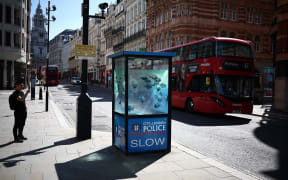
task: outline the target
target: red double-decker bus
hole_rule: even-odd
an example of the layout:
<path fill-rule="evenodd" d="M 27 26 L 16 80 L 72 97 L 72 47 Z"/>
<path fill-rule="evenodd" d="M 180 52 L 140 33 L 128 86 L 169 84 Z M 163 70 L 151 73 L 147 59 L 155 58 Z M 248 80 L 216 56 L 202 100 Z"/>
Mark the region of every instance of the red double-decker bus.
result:
<path fill-rule="evenodd" d="M 206 113 L 217 113 L 221 114 L 228 113 L 240 113 L 251 114 L 253 109 L 253 88 L 254 66 L 254 61 L 251 44 L 249 41 L 232 38 L 216 37 L 210 37 L 201 40 L 161 50 L 159 52 L 173 52 L 177 55 L 173 57 L 172 76 L 172 107 L 185 108 L 190 112 L 196 111 Z"/>
<path fill-rule="evenodd" d="M 41 76 L 41 80 L 44 85 L 48 84 L 48 86 L 55 86 L 59 85 L 59 75 L 58 66 L 56 65 L 48 65 L 48 69 L 46 68 L 47 66 L 42 66 L 41 69 L 41 73 L 39 73 L 43 76 Z M 47 69 L 47 73 L 46 71 Z"/>

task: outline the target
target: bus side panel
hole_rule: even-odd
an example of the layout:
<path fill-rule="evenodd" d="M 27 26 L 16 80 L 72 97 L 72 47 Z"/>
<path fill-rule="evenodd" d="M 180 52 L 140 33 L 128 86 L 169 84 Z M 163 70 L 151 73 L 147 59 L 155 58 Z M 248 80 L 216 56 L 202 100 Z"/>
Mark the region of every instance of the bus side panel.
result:
<path fill-rule="evenodd" d="M 179 108 L 183 108 L 186 107 L 182 105 L 184 104 L 181 102 L 181 97 L 180 99 L 181 93 L 181 92 L 176 91 L 172 91 L 172 106 L 175 107 Z"/>

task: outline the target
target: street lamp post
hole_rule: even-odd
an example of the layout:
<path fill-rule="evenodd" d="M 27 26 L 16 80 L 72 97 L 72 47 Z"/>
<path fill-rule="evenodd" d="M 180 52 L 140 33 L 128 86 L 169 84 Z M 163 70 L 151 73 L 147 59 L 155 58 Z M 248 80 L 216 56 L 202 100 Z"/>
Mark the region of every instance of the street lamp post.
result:
<path fill-rule="evenodd" d="M 47 56 L 46 67 L 46 104 L 45 108 L 47 113 L 48 111 L 48 100 L 49 96 L 48 91 L 48 74 L 49 58 L 49 37 L 50 25 L 50 21 L 54 21 L 56 20 L 55 16 L 52 16 L 52 19 L 50 19 L 50 11 L 56 11 L 56 7 L 57 6 L 53 5 L 51 10 L 50 5 L 50 0 L 48 0 L 48 8 L 46 8 L 46 13 L 48 16 L 47 23 L 48 27 L 48 31 L 47 48 L 47 54 L 48 58 Z"/>
<path fill-rule="evenodd" d="M 92 102 L 88 94 L 87 93 L 87 75 L 88 63 L 87 59 L 83 59 L 82 62 L 81 86 L 81 92 L 77 100 L 77 119 L 76 134 L 77 138 L 82 139 L 87 139 L 91 138 L 91 126 L 92 106 Z M 90 16 L 89 13 L 89 0 L 83 0 L 82 7 L 83 25 L 83 29 L 82 44 L 84 45 L 88 45 L 88 34 L 89 18 L 99 18 L 104 19 L 104 10 L 108 7 L 108 3 L 103 3 L 99 5 L 99 7 L 102 11 L 102 15 L 100 16 Z"/>

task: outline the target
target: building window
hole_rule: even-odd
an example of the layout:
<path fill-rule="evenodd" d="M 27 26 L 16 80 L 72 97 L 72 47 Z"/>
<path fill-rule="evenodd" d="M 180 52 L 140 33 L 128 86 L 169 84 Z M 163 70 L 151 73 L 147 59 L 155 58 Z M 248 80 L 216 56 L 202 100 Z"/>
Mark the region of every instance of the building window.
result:
<path fill-rule="evenodd" d="M 160 24 L 162 24 L 163 20 L 162 11 L 160 14 Z"/>
<path fill-rule="evenodd" d="M 153 18 L 151 18 L 150 21 L 150 28 L 154 27 L 153 26 Z"/>
<path fill-rule="evenodd" d="M 226 37 L 226 31 L 221 31 L 220 37 L 221 36 L 222 37 Z"/>
<path fill-rule="evenodd" d="M 5 21 L 7 24 L 11 24 L 11 7 L 10 6 L 6 6 L 5 9 Z"/>
<path fill-rule="evenodd" d="M 0 2 L 0 23 L 2 23 L 3 13 L 3 6 Z"/>
<path fill-rule="evenodd" d="M 138 12 L 140 15 L 141 11 L 141 0 L 138 5 Z"/>
<path fill-rule="evenodd" d="M 22 48 L 24 48 L 25 44 L 25 40 L 24 33 L 22 33 Z"/>
<path fill-rule="evenodd" d="M 231 38 L 235 38 L 236 36 L 234 32 L 231 32 L 230 35 Z"/>
<path fill-rule="evenodd" d="M 159 49 L 162 49 L 162 37 L 160 33 L 159 38 Z"/>
<path fill-rule="evenodd" d="M 169 38 L 168 40 L 169 36 L 168 38 L 168 33 L 165 33 L 165 41 L 164 48 L 168 48 L 168 42 Z"/>
<path fill-rule="evenodd" d="M 255 23 L 257 24 L 261 24 L 261 11 L 259 8 L 256 12 L 255 22 L 256 21 Z"/>
<path fill-rule="evenodd" d="M 260 38 L 261 37 L 257 36 L 255 38 L 255 50 L 256 52 L 260 52 Z"/>
<path fill-rule="evenodd" d="M 168 22 L 169 16 L 169 11 L 167 9 L 165 17 L 165 22 Z"/>
<path fill-rule="evenodd" d="M 0 46 L 2 46 L 2 30 L 0 30 Z"/>
<path fill-rule="evenodd" d="M 188 8 L 188 15 L 191 16 L 192 14 L 192 9 L 191 11 L 192 7 L 190 5 Z"/>
<path fill-rule="evenodd" d="M 171 21 L 173 17 L 173 10 L 174 9 L 170 8 L 170 17 Z"/>
<path fill-rule="evenodd" d="M 181 16 L 184 16 L 184 5 L 183 4 L 179 7 L 181 7 Z"/>
<path fill-rule="evenodd" d="M 249 34 L 248 33 L 247 40 L 252 41 L 252 36 L 253 35 Z"/>
<path fill-rule="evenodd" d="M 21 9 L 17 8 L 15 8 L 14 11 L 14 23 L 15 25 L 19 25 L 20 27 L 21 23 Z"/>
<path fill-rule="evenodd" d="M 20 33 L 14 33 L 14 47 L 19 48 L 20 48 L 21 38 L 20 37 Z"/>
<path fill-rule="evenodd" d="M 158 16 L 157 14 L 156 19 L 156 27 L 157 27 L 159 23 L 158 19 L 159 21 Z"/>
<path fill-rule="evenodd" d="M 259 15 L 256 15 L 256 24 L 261 24 L 261 15 L 257 14 Z"/>
<path fill-rule="evenodd" d="M 155 50 L 158 50 L 158 36 L 156 36 L 155 39 Z"/>
<path fill-rule="evenodd" d="M 42 48 L 39 48 L 39 52 L 42 57 Z"/>
<path fill-rule="evenodd" d="M 139 31 L 143 30 L 141 28 L 141 22 L 139 22 L 138 25 L 138 31 Z"/>
<path fill-rule="evenodd" d="M 184 43 L 184 36 L 180 36 L 180 44 L 183 45 Z"/>
<path fill-rule="evenodd" d="M 227 17 L 227 5 L 228 7 L 227 3 L 221 2 L 221 19 L 226 19 Z"/>
<path fill-rule="evenodd" d="M 134 10 L 134 15 L 137 16 L 138 15 L 137 12 L 137 5 L 135 5 Z"/>
<path fill-rule="evenodd" d="M 249 23 L 253 23 L 253 8 L 248 8 L 247 11 L 248 16 L 247 17 L 247 22 Z"/>
<path fill-rule="evenodd" d="M 23 7 L 22 12 L 22 26 L 24 29 L 25 23 L 25 21 L 23 20 L 25 20 L 24 16 L 25 18 L 25 11 Z"/>
<path fill-rule="evenodd" d="M 11 32 L 6 31 L 5 34 L 5 46 L 11 46 Z"/>
<path fill-rule="evenodd" d="M 134 23 L 134 34 L 136 34 L 138 32 L 137 27 L 136 23 L 135 25 Z"/>
<path fill-rule="evenodd" d="M 191 40 L 190 36 L 187 36 L 187 42 L 188 44 Z"/>
<path fill-rule="evenodd" d="M 231 13 L 231 21 L 236 21 L 237 17 L 236 7 L 234 5 L 230 5 Z"/>

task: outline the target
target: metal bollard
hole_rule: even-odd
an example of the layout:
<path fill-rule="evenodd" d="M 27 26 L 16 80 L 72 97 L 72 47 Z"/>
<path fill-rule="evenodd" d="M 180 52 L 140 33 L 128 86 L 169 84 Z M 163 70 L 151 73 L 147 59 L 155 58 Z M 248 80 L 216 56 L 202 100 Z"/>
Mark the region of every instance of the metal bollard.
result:
<path fill-rule="evenodd" d="M 39 94 L 39 100 L 42 100 L 43 99 L 42 92 L 42 87 L 40 87 Z"/>

